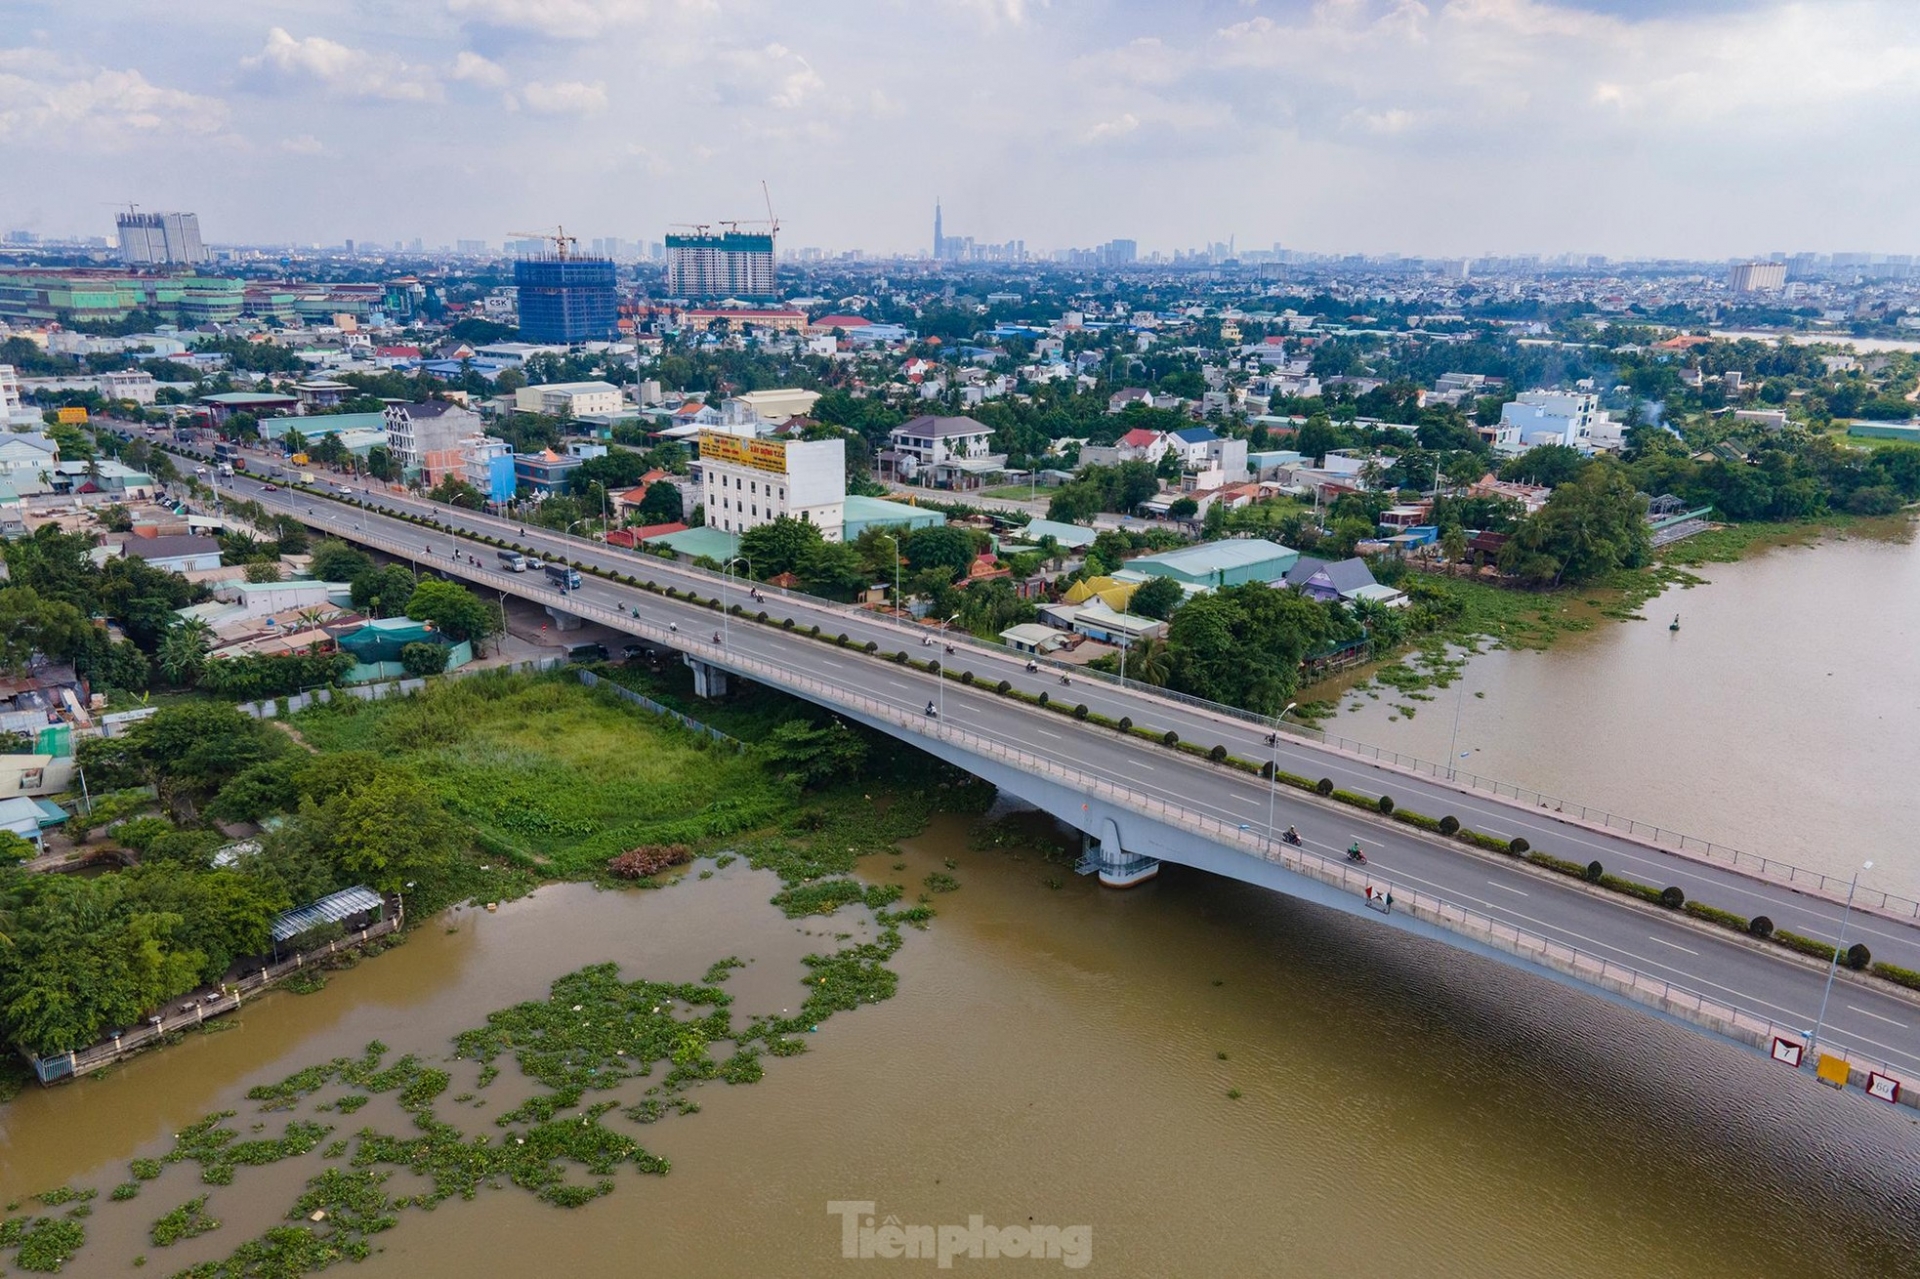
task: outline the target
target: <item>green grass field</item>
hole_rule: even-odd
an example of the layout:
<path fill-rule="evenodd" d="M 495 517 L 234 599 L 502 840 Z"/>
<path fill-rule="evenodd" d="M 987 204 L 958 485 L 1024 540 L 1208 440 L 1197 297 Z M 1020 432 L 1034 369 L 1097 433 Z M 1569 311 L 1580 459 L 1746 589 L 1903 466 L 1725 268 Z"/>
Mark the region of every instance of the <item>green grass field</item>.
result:
<path fill-rule="evenodd" d="M 365 704 L 344 698 L 296 717 L 295 725 L 307 743 L 325 752 L 364 751 L 410 763 L 438 790 L 453 813 L 472 825 L 483 849 L 532 858 L 544 875 L 591 875 L 608 858 L 636 845 L 698 842 L 772 825 L 792 803 L 790 794 L 751 758 L 578 683 L 567 673 L 536 678 L 493 676 L 438 682 L 419 696 Z"/>

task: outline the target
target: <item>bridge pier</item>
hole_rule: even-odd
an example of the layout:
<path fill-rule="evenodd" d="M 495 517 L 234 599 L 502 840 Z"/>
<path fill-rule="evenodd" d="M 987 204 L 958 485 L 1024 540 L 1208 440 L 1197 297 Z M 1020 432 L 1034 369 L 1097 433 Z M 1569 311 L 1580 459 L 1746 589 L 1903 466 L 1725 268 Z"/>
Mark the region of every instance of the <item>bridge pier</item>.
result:
<path fill-rule="evenodd" d="M 584 624 L 583 619 L 556 606 L 550 604 L 545 606 L 546 613 L 554 619 L 557 630 L 561 632 L 576 631 L 582 628 Z"/>
<path fill-rule="evenodd" d="M 695 694 L 704 699 L 717 699 L 725 696 L 728 689 L 728 672 L 721 668 L 699 660 L 690 655 L 683 655 L 683 659 L 693 673 Z"/>
<path fill-rule="evenodd" d="M 1097 833 L 1083 829 L 1083 852 L 1075 868 L 1077 873 L 1097 875 L 1103 885 L 1116 888 L 1131 887 L 1157 876 L 1160 863 L 1155 858 L 1125 851 L 1116 822 L 1110 815 L 1098 819 Z"/>

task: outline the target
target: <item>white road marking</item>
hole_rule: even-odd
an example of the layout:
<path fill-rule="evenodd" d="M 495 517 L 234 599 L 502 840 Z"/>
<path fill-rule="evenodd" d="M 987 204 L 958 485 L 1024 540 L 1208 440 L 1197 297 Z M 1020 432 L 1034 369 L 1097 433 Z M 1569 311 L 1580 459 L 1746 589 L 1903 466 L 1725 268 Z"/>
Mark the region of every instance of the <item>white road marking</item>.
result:
<path fill-rule="evenodd" d="M 1904 1029 L 1907 1028 L 1907 1024 L 1895 1020 L 1853 1005 L 1846 1005 L 1850 1010 Z"/>
<path fill-rule="evenodd" d="M 1672 942 L 1650 935 L 1648 940 L 1652 940 L 1659 944 L 1696 956 L 1700 953 Z"/>
<path fill-rule="evenodd" d="M 1035 729 L 1039 734 L 1057 740 L 1065 740 L 1061 735 L 1042 729 Z"/>
<path fill-rule="evenodd" d="M 1130 759 L 1122 758 L 1119 762 L 1124 763 L 1132 767 L 1155 771 L 1155 766 Z"/>
<path fill-rule="evenodd" d="M 1523 897 L 1530 896 L 1530 894 L 1522 890 L 1494 881 L 1487 881 L 1489 885 Z"/>

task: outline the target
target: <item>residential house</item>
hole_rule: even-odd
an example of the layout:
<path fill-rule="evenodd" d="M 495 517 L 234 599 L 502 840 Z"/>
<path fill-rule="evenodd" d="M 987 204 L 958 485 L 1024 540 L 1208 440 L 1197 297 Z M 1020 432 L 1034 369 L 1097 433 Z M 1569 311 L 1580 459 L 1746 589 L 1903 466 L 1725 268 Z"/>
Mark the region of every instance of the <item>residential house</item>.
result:
<path fill-rule="evenodd" d="M 479 415 L 445 400 L 430 400 L 423 403 L 389 404 L 385 411 L 387 445 L 407 478 L 431 487 L 447 477 L 464 478 L 466 463 L 460 441 L 483 434 Z"/>
<path fill-rule="evenodd" d="M 992 429 L 970 418 L 921 415 L 890 431 L 889 448 L 879 453 L 881 478 L 942 488 L 977 488 L 985 475 L 1005 468 L 1006 455 L 990 453 Z"/>
<path fill-rule="evenodd" d="M 214 537 L 193 535 L 141 536 L 137 534 L 126 538 L 123 548 L 126 554 L 141 559 L 153 567 L 180 574 L 219 568 L 221 551 L 218 540 Z"/>
<path fill-rule="evenodd" d="M 1108 413 L 1118 414 L 1133 406 L 1152 407 L 1154 395 L 1146 388 L 1128 387 L 1111 394 L 1108 401 Z"/>
<path fill-rule="evenodd" d="M 1602 435 L 1610 434 L 1611 416 L 1599 409 L 1597 395 L 1579 392 L 1532 391 L 1522 393 L 1518 398 L 1503 405 L 1500 423 L 1493 431 L 1493 445 L 1496 452 L 1514 456 L 1545 444 L 1558 444 L 1588 454 L 1593 453 L 1596 427 Z"/>
<path fill-rule="evenodd" d="M 577 382 L 541 384 L 517 388 L 514 393 L 516 411 L 570 419 L 579 417 L 618 414 L 625 404 L 619 387 L 604 381 Z"/>

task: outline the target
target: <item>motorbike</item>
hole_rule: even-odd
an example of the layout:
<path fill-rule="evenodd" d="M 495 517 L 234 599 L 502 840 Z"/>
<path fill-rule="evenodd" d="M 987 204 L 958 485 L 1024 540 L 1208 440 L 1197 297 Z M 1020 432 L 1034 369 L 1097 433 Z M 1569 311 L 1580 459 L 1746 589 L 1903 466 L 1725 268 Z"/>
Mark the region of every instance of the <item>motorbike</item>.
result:
<path fill-rule="evenodd" d="M 938 717 L 937 709 L 934 703 L 930 701 L 926 707 L 924 713 L 927 717 L 934 718 Z"/>
<path fill-rule="evenodd" d="M 1300 846 L 1302 843 L 1302 839 L 1296 830 L 1290 828 L 1281 835 L 1282 841 L 1295 846 Z"/>
<path fill-rule="evenodd" d="M 1368 859 L 1356 842 L 1347 851 L 1347 859 L 1356 864 L 1363 865 L 1367 864 Z"/>

